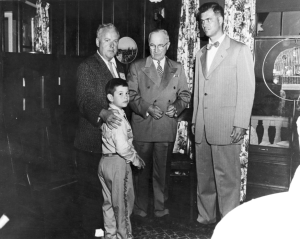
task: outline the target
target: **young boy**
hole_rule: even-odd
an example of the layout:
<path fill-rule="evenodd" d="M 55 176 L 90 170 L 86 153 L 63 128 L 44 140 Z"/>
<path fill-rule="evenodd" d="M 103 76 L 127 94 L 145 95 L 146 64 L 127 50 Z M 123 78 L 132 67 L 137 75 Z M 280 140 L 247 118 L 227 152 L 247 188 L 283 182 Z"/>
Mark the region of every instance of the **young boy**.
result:
<path fill-rule="evenodd" d="M 143 168 L 145 165 L 142 159 L 139 157 L 132 144 L 133 136 L 131 127 L 125 115 L 123 108 L 127 106 L 129 102 L 129 93 L 128 86 L 125 80 L 118 78 L 114 78 L 107 83 L 105 88 L 108 101 L 109 101 L 109 108 L 118 111 L 118 117 L 122 119 L 121 126 L 111 129 L 105 124 L 102 125 L 102 151 L 103 155 L 99 164 L 98 173 L 102 186 L 102 191 L 104 199 L 103 207 L 104 225 L 106 232 L 106 238 L 113 239 L 129 239 L 133 238 L 132 233 L 130 218 L 129 218 L 132 212 L 134 203 L 134 194 L 131 168 L 130 163 L 139 168 Z"/>

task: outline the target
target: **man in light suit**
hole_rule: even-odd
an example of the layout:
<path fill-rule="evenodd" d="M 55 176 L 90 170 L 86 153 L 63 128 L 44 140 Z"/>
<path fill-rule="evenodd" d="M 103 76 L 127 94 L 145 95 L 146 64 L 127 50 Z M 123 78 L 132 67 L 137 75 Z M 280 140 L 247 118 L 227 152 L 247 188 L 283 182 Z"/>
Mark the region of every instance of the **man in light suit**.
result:
<path fill-rule="evenodd" d="M 218 200 L 221 217 L 223 217 L 230 211 L 239 205 L 240 195 L 240 186 L 241 180 L 239 154 L 241 149 L 240 145 L 248 127 L 250 119 L 253 103 L 255 86 L 254 67 L 251 52 L 247 46 L 230 38 L 223 33 L 224 10 L 221 6 L 213 2 L 203 4 L 200 8 L 200 14 L 202 27 L 205 33 L 209 38 L 209 44 L 201 49 L 196 56 L 196 65 L 194 95 L 194 109 L 192 123 L 192 131 L 195 135 L 196 151 L 197 189 L 198 222 L 204 224 L 216 223 L 216 203 Z"/>
<path fill-rule="evenodd" d="M 168 33 L 164 30 L 157 30 L 149 33 L 149 43 L 151 56 L 132 63 L 127 78 L 130 94 L 130 104 L 132 111 L 132 126 L 134 138 L 134 145 L 137 152 L 145 162 L 146 166 L 143 170 L 139 172 L 135 179 L 135 192 L 136 198 L 134 208 L 134 214 L 144 218 L 148 215 L 148 190 L 151 168 L 153 165 L 153 172 L 152 176 L 154 195 L 154 216 L 161 218 L 168 218 L 169 211 L 166 204 L 168 197 L 168 180 L 170 172 L 170 160 L 176 135 L 177 123 L 176 117 L 186 108 L 190 100 L 190 95 L 184 70 L 181 64 L 171 60 L 165 56 L 170 45 Z"/>
<path fill-rule="evenodd" d="M 77 94 L 76 96 L 80 114 L 79 125 L 75 135 L 76 160 L 78 172 L 78 178 L 79 190 L 82 214 L 82 225 L 88 238 L 95 236 L 95 229 L 99 229 L 103 223 L 103 215 L 101 205 L 103 201 L 101 190 L 101 185 L 98 176 L 98 167 L 100 159 L 102 155 L 102 146 L 100 126 L 104 121 L 111 127 L 118 127 L 120 118 L 119 119 L 113 110 L 108 110 L 108 104 L 106 100 L 105 85 L 111 79 L 116 77 L 125 79 L 125 74 L 122 65 L 114 58 L 117 52 L 118 43 L 120 35 L 116 27 L 112 23 L 100 25 L 97 31 L 96 44 L 98 48 L 96 53 L 81 63 L 77 71 L 78 80 L 77 83 Z"/>

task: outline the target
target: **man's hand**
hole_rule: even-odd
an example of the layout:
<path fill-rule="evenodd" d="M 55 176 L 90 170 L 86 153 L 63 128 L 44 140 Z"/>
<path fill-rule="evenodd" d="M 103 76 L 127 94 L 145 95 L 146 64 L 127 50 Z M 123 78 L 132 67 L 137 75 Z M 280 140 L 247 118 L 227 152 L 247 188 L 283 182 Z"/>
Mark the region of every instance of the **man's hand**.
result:
<path fill-rule="evenodd" d="M 118 128 L 121 124 L 122 119 L 117 116 L 118 112 L 118 111 L 114 109 L 110 110 L 102 109 L 101 113 L 100 111 L 100 116 L 102 120 L 106 123 L 109 128 L 109 129 Z"/>
<path fill-rule="evenodd" d="M 147 111 L 148 111 L 148 112 L 153 118 L 157 120 L 161 118 L 162 117 L 164 113 L 159 107 L 154 105 L 150 105 Z"/>
<path fill-rule="evenodd" d="M 177 117 L 177 112 L 175 106 L 171 104 L 171 105 L 168 106 L 167 109 L 166 113 L 165 113 L 168 117 L 173 118 L 173 117 Z"/>
<path fill-rule="evenodd" d="M 246 132 L 246 129 L 238 127 L 234 127 L 232 132 L 230 136 L 232 138 L 231 143 L 236 143 L 243 139 Z"/>
<path fill-rule="evenodd" d="M 191 127 L 191 131 L 194 136 L 195 134 L 195 124 L 192 124 Z"/>
<path fill-rule="evenodd" d="M 139 155 L 137 155 L 138 162 L 135 166 L 139 169 L 143 169 L 145 167 L 145 163 Z"/>

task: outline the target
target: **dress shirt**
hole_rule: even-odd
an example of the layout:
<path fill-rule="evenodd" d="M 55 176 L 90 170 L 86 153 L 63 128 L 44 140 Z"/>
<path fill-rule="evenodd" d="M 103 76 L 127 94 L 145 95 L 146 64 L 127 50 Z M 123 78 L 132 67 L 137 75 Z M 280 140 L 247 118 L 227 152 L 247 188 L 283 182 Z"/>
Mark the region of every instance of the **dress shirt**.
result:
<path fill-rule="evenodd" d="M 133 139 L 133 135 L 131 127 L 125 115 L 124 110 L 110 103 L 109 109 L 113 109 L 118 110 L 118 117 L 122 119 L 121 125 L 116 128 L 109 129 L 106 123 L 103 123 L 101 127 L 102 133 L 102 153 L 104 154 L 117 153 L 118 155 L 126 160 L 126 164 L 132 162 L 133 165 L 137 166 L 139 159 L 136 151 L 132 143 Z"/>
<path fill-rule="evenodd" d="M 165 58 L 166 60 L 165 56 L 164 58 L 160 60 L 160 65 L 162 68 L 164 72 Z M 158 63 L 158 61 L 154 59 L 152 59 L 156 69 L 157 69 Z"/>
<path fill-rule="evenodd" d="M 119 75 L 116 69 L 117 69 L 116 61 L 115 58 L 113 58 L 109 61 L 112 63 L 113 72 L 114 70 L 114 75 L 117 77 L 119 77 Z M 99 55 L 103 60 L 107 66 L 110 71 L 110 66 L 107 60 L 103 57 L 102 56 L 99 52 L 98 50 L 97 52 Z"/>
<path fill-rule="evenodd" d="M 207 50 L 207 60 L 206 58 L 207 72 L 208 72 L 215 56 L 217 52 L 218 49 L 223 41 L 225 37 L 225 34 L 224 34 L 217 40 L 219 43 L 219 47 L 217 47 L 213 46 L 210 50 Z M 212 43 L 210 39 L 209 40 L 209 44 L 213 44 L 213 41 Z"/>

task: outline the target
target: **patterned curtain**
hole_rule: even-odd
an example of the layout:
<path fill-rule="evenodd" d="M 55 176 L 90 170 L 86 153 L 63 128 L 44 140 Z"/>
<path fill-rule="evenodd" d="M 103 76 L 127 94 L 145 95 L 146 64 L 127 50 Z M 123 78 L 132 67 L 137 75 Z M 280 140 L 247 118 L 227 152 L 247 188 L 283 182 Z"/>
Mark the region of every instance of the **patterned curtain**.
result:
<path fill-rule="evenodd" d="M 191 93 L 193 90 L 194 68 L 195 56 L 197 52 L 200 48 L 200 35 L 199 30 L 198 23 L 196 19 L 196 15 L 198 11 L 199 5 L 199 0 L 182 0 L 182 5 L 181 9 L 180 22 L 178 42 L 177 57 L 177 61 L 181 63 L 184 67 L 187 78 L 188 86 Z M 186 152 L 187 131 L 188 123 L 185 121 L 183 121 L 178 123 L 177 135 L 174 146 L 173 153 L 182 153 Z M 190 155 L 191 159 L 194 156 Z M 190 152 L 192 153 L 192 149 Z"/>
<path fill-rule="evenodd" d="M 253 54 L 254 41 L 255 25 L 255 16 L 256 0 L 225 0 L 224 17 L 224 32 L 232 38 L 236 40 L 244 43 L 249 46 Z M 248 161 L 249 133 L 249 128 L 243 142 L 241 146 L 240 160 L 241 164 L 241 193 L 240 200 L 242 203 L 245 199 L 246 195 L 247 173 Z"/>
<path fill-rule="evenodd" d="M 227 35 L 236 40 L 244 43 L 249 46 L 253 53 L 254 42 L 255 26 L 255 18 L 256 0 L 225 0 L 224 17 L 224 30 Z"/>
<path fill-rule="evenodd" d="M 49 15 L 48 10 L 50 6 L 50 4 L 46 2 L 39 0 L 36 2 L 37 10 L 37 14 L 34 19 L 34 33 L 33 37 L 34 37 L 33 45 L 34 51 L 39 52 L 46 54 L 50 54 L 50 47 L 49 26 Z"/>
<path fill-rule="evenodd" d="M 194 70 L 195 56 L 200 47 L 200 34 L 197 20 L 196 19 L 196 13 L 198 12 L 199 4 L 199 0 L 182 0 L 182 5 L 180 18 L 180 22 L 178 44 L 177 57 L 177 61 L 181 62 L 184 67 L 186 74 L 189 88 L 192 93 L 193 87 Z"/>

